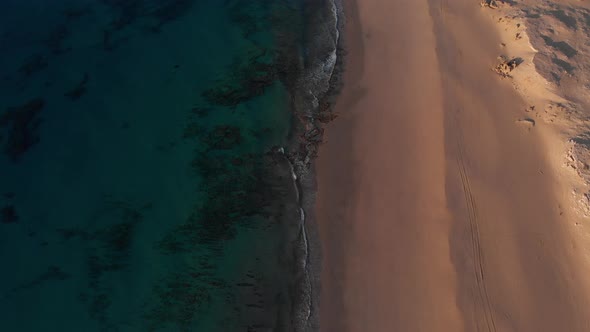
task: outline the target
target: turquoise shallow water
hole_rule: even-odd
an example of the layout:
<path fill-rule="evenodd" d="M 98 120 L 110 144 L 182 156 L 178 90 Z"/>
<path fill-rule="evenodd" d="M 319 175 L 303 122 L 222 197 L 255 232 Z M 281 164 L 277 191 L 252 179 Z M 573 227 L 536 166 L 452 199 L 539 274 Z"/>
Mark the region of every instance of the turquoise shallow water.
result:
<path fill-rule="evenodd" d="M 290 244 L 298 236 L 300 213 L 288 163 L 276 149 L 293 141 L 293 86 L 289 78 L 297 76 L 298 61 L 306 56 L 306 6 L 306 1 L 234 0 L 79 0 L 75 1 L 5 0 L 0 4 L 0 185 L 0 329 L 10 331 L 291 331 L 295 289 L 291 280 L 298 268 Z"/>

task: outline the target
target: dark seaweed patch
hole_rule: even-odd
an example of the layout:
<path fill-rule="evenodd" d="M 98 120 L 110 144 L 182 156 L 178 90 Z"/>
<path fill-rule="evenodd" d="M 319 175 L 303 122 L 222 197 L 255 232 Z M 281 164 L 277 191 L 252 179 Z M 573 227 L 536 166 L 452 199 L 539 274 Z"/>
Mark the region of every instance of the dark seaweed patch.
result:
<path fill-rule="evenodd" d="M 194 0 L 169 0 L 165 1 L 159 0 L 156 9 L 151 12 L 150 15 L 157 20 L 156 28 L 158 28 L 179 18 L 186 14 L 190 10 L 194 3 Z"/>
<path fill-rule="evenodd" d="M 196 0 L 153 0 L 149 1 L 139 0 L 101 0 L 100 2 L 112 10 L 114 18 L 107 27 L 103 28 L 103 34 L 101 44 L 104 51 L 112 51 L 117 45 L 117 34 L 122 30 L 130 26 L 134 26 L 143 23 L 142 29 L 146 32 L 159 32 L 163 26 L 176 20 L 190 12 L 190 11 Z M 145 24 L 151 25 L 149 29 L 145 29 Z"/>
<path fill-rule="evenodd" d="M 192 113 L 196 115 L 200 118 L 203 118 L 208 116 L 212 110 L 211 108 L 201 107 L 193 107 L 191 110 Z"/>
<path fill-rule="evenodd" d="M 78 19 L 84 16 L 88 15 L 92 13 L 92 9 L 85 7 L 72 7 L 64 10 L 63 13 L 64 17 L 68 20 L 73 20 Z"/>
<path fill-rule="evenodd" d="M 301 30 L 303 25 L 302 18 L 296 7 L 283 6 L 274 11 L 270 19 L 272 27 L 280 27 L 281 30 L 276 33 L 281 38 L 277 38 L 277 53 L 275 59 L 275 69 L 278 77 L 285 86 L 290 90 L 297 89 L 295 83 L 300 77 L 302 65 L 301 60 L 298 55 L 300 51 L 299 46 L 304 43 L 304 38 Z"/>
<path fill-rule="evenodd" d="M 120 259 L 127 258 L 131 245 L 135 228 L 138 222 L 141 221 L 142 216 L 136 211 L 131 211 L 132 215 L 129 217 L 125 217 L 125 222 L 119 223 L 95 233 L 96 238 L 101 242 L 103 250 L 117 254 L 115 258 Z"/>
<path fill-rule="evenodd" d="M 19 69 L 19 72 L 28 77 L 44 69 L 48 66 L 47 58 L 43 55 L 39 54 L 36 54 L 27 59 Z"/>
<path fill-rule="evenodd" d="M 175 20 L 187 14 L 194 4 L 195 0 L 154 0 L 150 1 L 136 0 L 102 0 L 100 1 L 116 12 L 116 18 L 110 23 L 111 29 L 117 31 L 123 29 L 143 18 L 151 19 L 156 21 L 154 29 L 159 30 L 162 26 Z"/>
<path fill-rule="evenodd" d="M 201 140 L 208 145 L 210 149 L 214 149 L 225 150 L 231 149 L 240 144 L 242 137 L 240 132 L 240 128 L 236 126 L 224 125 L 218 125 L 211 131 L 205 136 L 201 136 Z"/>
<path fill-rule="evenodd" d="M 182 135 L 190 143 L 194 143 L 195 153 L 190 166 L 199 179 L 198 184 L 201 199 L 195 203 L 188 217 L 165 234 L 156 245 L 156 249 L 166 256 L 192 257 L 182 268 L 167 274 L 153 290 L 156 300 L 145 313 L 153 329 L 191 330 L 204 310 L 210 309 L 211 301 L 223 302 L 226 312 L 249 321 L 244 325 L 244 331 L 271 330 L 271 323 L 265 321 L 264 314 L 275 315 L 277 310 L 267 299 L 286 296 L 280 288 L 288 281 L 269 280 L 263 273 L 257 276 L 250 271 L 247 278 L 224 275 L 217 263 L 223 256 L 228 243 L 235 238 L 246 228 L 261 233 L 281 227 L 281 214 L 287 211 L 298 217 L 292 200 L 295 196 L 287 158 L 276 148 L 270 152 L 263 142 L 271 142 L 273 128 L 251 129 L 234 121 L 208 124 L 200 119 L 208 116 L 213 109 L 221 114 L 220 118 L 254 110 L 247 102 L 265 93 L 268 88 L 280 80 L 284 83 L 297 77 L 299 53 L 291 43 L 301 37 L 301 25 L 291 27 L 292 31 L 283 31 L 275 44 L 266 46 L 269 35 L 257 35 L 270 32 L 266 25 L 276 19 L 283 27 L 286 20 L 297 21 L 297 10 L 286 5 L 280 11 L 276 1 L 263 1 L 257 6 L 246 0 L 227 0 L 224 5 L 231 6 L 231 18 L 242 30 L 243 36 L 251 41 L 255 51 L 237 58 L 221 74 L 211 87 L 201 94 L 203 106 L 195 107 Z M 303 135 L 306 143 L 319 140 L 321 129 Z M 282 42 L 289 46 L 280 51 L 275 47 Z M 241 104 L 240 113 L 233 110 Z"/>
<path fill-rule="evenodd" d="M 269 176 L 269 169 L 272 159 L 271 155 L 225 153 L 225 149 L 237 143 L 236 135 L 232 126 L 219 126 L 208 132 L 201 132 L 200 140 L 206 144 L 205 152 L 196 154 L 192 164 L 195 172 L 203 178 L 202 186 L 206 199 L 195 206 L 190 216 L 181 224 L 165 235 L 157 245 L 157 249 L 165 255 L 188 254 L 200 256 L 199 265 L 191 264 L 184 273 L 172 273 L 160 282 L 154 289 L 154 294 L 160 301 L 145 313 L 155 328 L 171 325 L 181 330 L 187 329 L 198 318 L 197 314 L 207 307 L 213 297 L 223 299 L 230 305 L 236 306 L 235 300 L 225 281 L 214 277 L 217 267 L 212 264 L 223 251 L 224 243 L 236 237 L 238 227 L 265 229 L 270 223 L 266 209 L 276 199 L 281 200 L 282 194 L 278 187 L 273 186 Z M 231 310 L 245 309 L 238 306 Z M 228 142 L 226 135 L 232 138 Z M 224 142 L 220 145 L 219 137 Z"/>
<path fill-rule="evenodd" d="M 110 30 L 103 30 L 103 36 L 101 46 L 102 44 L 102 49 L 105 51 L 110 51 L 114 49 L 114 46 L 112 42 L 112 34 Z"/>
<path fill-rule="evenodd" d="M 70 274 L 63 272 L 61 268 L 57 266 L 49 266 L 46 271 L 29 281 L 15 287 L 8 291 L 6 295 L 10 295 L 19 292 L 31 289 L 42 285 L 47 282 L 54 281 L 62 281 L 70 278 Z"/>
<path fill-rule="evenodd" d="M 155 148 L 157 151 L 164 152 L 168 152 L 175 148 L 177 145 L 177 143 L 173 141 L 170 141 L 168 142 L 156 145 Z"/>
<path fill-rule="evenodd" d="M 190 122 L 185 128 L 182 138 L 187 139 L 192 138 L 196 138 L 200 136 L 204 130 L 200 125 L 194 122 Z"/>
<path fill-rule="evenodd" d="M 4 128 L 8 133 L 7 141 L 5 142 L 3 150 L 5 154 L 15 161 L 32 146 L 39 142 L 40 138 L 38 132 L 40 123 L 39 114 L 45 105 L 45 101 L 39 97 L 19 106 L 8 108 L 6 112 L 0 117 L 0 128 Z"/>
<path fill-rule="evenodd" d="M 85 73 L 81 81 L 71 90 L 65 93 L 64 96 L 68 98 L 73 101 L 78 100 L 81 96 L 85 94 L 87 90 L 86 86 L 89 80 L 89 76 L 88 73 Z"/>
<path fill-rule="evenodd" d="M 66 241 L 77 238 L 83 239 L 85 240 L 90 238 L 90 233 L 86 231 L 79 228 L 71 228 L 63 229 L 59 228 L 61 229 L 57 229 L 57 231 L 61 236 L 64 241 Z"/>
<path fill-rule="evenodd" d="M 141 0 L 101 0 L 102 3 L 108 6 L 117 11 L 117 17 L 112 21 L 110 25 L 112 29 L 116 30 L 120 30 L 131 24 L 137 20 L 141 15 Z"/>
<path fill-rule="evenodd" d="M 254 1 L 235 0 L 227 2 L 229 16 L 233 24 L 234 25 L 240 28 L 243 37 L 248 40 L 255 41 L 253 38 L 257 33 L 268 31 L 271 19 L 271 14 L 273 7 L 272 1 Z"/>
<path fill-rule="evenodd" d="M 151 207 L 151 203 L 139 207 L 135 207 L 127 202 L 117 201 L 107 201 L 104 209 L 100 214 L 118 219 L 115 223 L 94 230 L 90 230 L 78 228 L 58 229 L 64 241 L 80 240 L 85 249 L 86 255 L 86 265 L 88 281 L 88 293 L 82 294 L 81 300 L 86 303 L 90 316 L 100 322 L 102 327 L 106 328 L 109 324 L 107 311 L 112 301 L 107 288 L 103 283 L 105 274 L 120 272 L 128 266 L 138 225 L 143 221 L 143 212 Z"/>
<path fill-rule="evenodd" d="M 195 267 L 182 272 L 173 272 L 165 279 L 155 286 L 153 291 L 155 296 L 160 299 L 159 303 L 145 314 L 146 319 L 151 323 L 150 330 L 158 330 L 170 325 L 176 325 L 179 330 L 184 331 L 189 331 L 191 323 L 195 320 L 201 309 L 207 306 L 211 301 L 213 296 L 217 293 L 223 292 L 223 296 L 231 297 L 230 293 L 226 291 L 228 286 L 224 281 L 218 278 L 214 277 L 214 272 L 211 265 L 203 261 Z"/>
<path fill-rule="evenodd" d="M 254 34 L 260 30 L 259 26 L 259 22 L 255 16 L 249 15 L 240 10 L 235 10 L 230 12 L 232 22 L 238 24 L 241 28 L 242 33 L 243 37 L 247 39 L 251 38 Z"/>
<path fill-rule="evenodd" d="M 94 296 L 91 300 L 89 304 L 89 313 L 92 318 L 101 322 L 106 323 L 107 318 L 106 316 L 106 312 L 111 305 L 112 301 L 109 296 L 105 293 L 101 293 Z"/>
<path fill-rule="evenodd" d="M 63 46 L 64 39 L 69 36 L 70 32 L 66 24 L 62 24 L 55 27 L 50 33 L 46 41 L 46 44 L 48 48 L 52 53 L 57 55 L 62 54 L 70 50 L 70 49 Z"/>
<path fill-rule="evenodd" d="M 207 198 L 200 206 L 196 207 L 185 223 L 175 228 L 173 232 L 165 236 L 158 246 L 166 254 L 195 251 L 201 244 L 218 245 L 234 237 L 238 225 L 245 225 L 253 221 L 252 217 L 265 213 L 263 208 L 271 202 L 270 198 L 275 195 L 264 180 L 262 155 L 243 155 L 239 157 L 239 168 L 232 162 L 235 158 L 216 156 L 211 153 L 197 155 L 192 163 L 196 173 L 204 177 Z"/>
<path fill-rule="evenodd" d="M 213 264 L 224 249 L 224 244 L 236 236 L 239 228 L 247 228 L 263 230 L 273 225 L 271 206 L 282 200 L 292 189 L 289 185 L 291 180 L 282 176 L 274 177 L 272 170 L 277 161 L 278 155 L 271 153 L 238 153 L 238 141 L 225 142 L 226 136 L 233 137 L 237 135 L 232 126 L 220 125 L 208 131 L 201 132 L 199 140 L 206 145 L 202 152 L 196 154 L 192 163 L 193 170 L 202 178 L 201 186 L 206 198 L 197 204 L 185 222 L 169 231 L 157 245 L 157 249 L 165 255 L 188 254 L 200 257 L 198 265 L 191 264 L 184 273 L 171 273 L 154 288 L 154 295 L 160 300 L 145 314 L 156 329 L 165 326 L 176 326 L 181 330 L 188 329 L 197 318 L 199 313 L 208 306 L 212 298 L 223 299 L 229 309 L 238 313 L 244 310 L 267 310 L 269 305 L 260 299 L 262 290 L 255 287 L 256 299 L 245 303 L 236 303 L 235 294 L 225 280 L 214 277 L 218 268 Z M 249 281 L 253 285 L 258 285 L 263 279 Z M 223 144 L 219 144 L 219 137 L 222 137 Z"/>
<path fill-rule="evenodd" d="M 262 95 L 267 87 L 271 86 L 277 78 L 277 71 L 272 59 L 268 59 L 270 55 L 263 51 L 250 57 L 244 62 L 236 61 L 232 64 L 223 78 L 217 81 L 215 85 L 201 94 L 204 100 L 213 105 L 230 107 L 234 107 L 255 97 Z"/>
<path fill-rule="evenodd" d="M 19 219 L 20 219 L 18 215 L 14 206 L 15 205 L 7 205 L 0 209 L 0 222 L 4 224 L 18 223 Z"/>

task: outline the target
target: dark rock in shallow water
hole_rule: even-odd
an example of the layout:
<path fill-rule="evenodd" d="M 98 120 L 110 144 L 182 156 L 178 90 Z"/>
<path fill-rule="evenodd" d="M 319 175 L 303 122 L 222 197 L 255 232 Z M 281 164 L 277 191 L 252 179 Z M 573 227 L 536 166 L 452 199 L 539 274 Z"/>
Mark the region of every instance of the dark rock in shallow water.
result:
<path fill-rule="evenodd" d="M 141 16 L 141 0 L 129 0 L 125 1 L 111 0 L 104 0 L 102 2 L 113 8 L 119 11 L 118 17 L 111 22 L 111 27 L 115 30 L 120 30 L 133 23 Z"/>
<path fill-rule="evenodd" d="M 40 54 L 36 54 L 27 59 L 19 69 L 19 72 L 28 77 L 44 69 L 48 66 L 47 58 Z"/>
<path fill-rule="evenodd" d="M 4 224 L 6 224 L 15 223 L 19 221 L 19 218 L 16 212 L 14 205 L 8 205 L 3 207 L 0 211 L 0 222 Z"/>
<path fill-rule="evenodd" d="M 191 331 L 190 327 L 194 320 L 200 318 L 197 315 L 200 309 L 209 305 L 213 300 L 214 293 L 219 293 L 226 294 L 225 290 L 228 285 L 223 281 L 206 274 L 199 273 L 202 280 L 195 281 L 193 275 L 200 272 L 190 269 L 186 271 L 172 273 L 154 287 L 153 292 L 160 301 L 145 313 L 146 318 L 150 323 L 150 330 L 159 331 L 168 326 L 175 326 L 180 331 Z"/>
<path fill-rule="evenodd" d="M 112 302 L 111 298 L 107 294 L 103 293 L 93 297 L 91 302 L 89 304 L 89 313 L 92 318 L 99 321 L 103 324 L 106 322 L 106 313 L 107 309 L 111 306 Z"/>
<path fill-rule="evenodd" d="M 103 32 L 102 45 L 102 49 L 105 51 L 110 51 L 114 49 L 114 47 L 111 40 L 112 34 L 110 30 L 104 30 Z"/>
<path fill-rule="evenodd" d="M 63 13 L 66 19 L 71 20 L 78 19 L 82 17 L 83 16 L 88 15 L 92 13 L 92 10 L 89 8 L 72 7 L 64 10 Z"/>
<path fill-rule="evenodd" d="M 159 0 L 160 3 L 157 9 L 152 12 L 150 15 L 158 20 L 158 27 L 175 20 L 179 18 L 188 12 L 194 4 L 194 0 L 169 0 L 165 1 Z"/>
<path fill-rule="evenodd" d="M 57 266 L 49 266 L 46 271 L 29 281 L 21 284 L 13 288 L 4 295 L 9 295 L 40 286 L 47 282 L 56 281 L 63 281 L 68 279 L 71 277 L 69 273 L 63 272 L 61 268 Z"/>
<path fill-rule="evenodd" d="M 278 77 L 275 64 L 264 59 L 269 55 L 262 51 L 248 59 L 245 63 L 234 63 L 228 70 L 227 75 L 220 80 L 216 86 L 207 90 L 202 93 L 204 100 L 213 105 L 230 107 L 234 107 L 255 97 L 262 95 L 268 87 L 272 85 Z"/>
<path fill-rule="evenodd" d="M 136 215 L 127 221 L 119 223 L 96 233 L 98 241 L 99 239 L 104 249 L 115 254 L 126 258 L 131 247 L 134 236 L 137 223 L 143 218 L 139 212 L 133 211 Z"/>
<path fill-rule="evenodd" d="M 19 157 L 40 140 L 38 131 L 40 123 L 39 114 L 45 105 L 45 101 L 40 98 L 36 98 L 20 106 L 9 108 L 4 114 L 0 116 L 0 128 L 5 128 L 8 132 L 7 140 L 4 145 L 4 153 L 8 155 L 15 162 Z"/>
<path fill-rule="evenodd" d="M 108 313 L 110 307 L 113 300 L 105 276 L 110 275 L 116 276 L 129 266 L 133 253 L 133 244 L 135 240 L 138 226 L 144 219 L 143 212 L 152 207 L 151 202 L 140 206 L 124 201 L 120 201 L 108 196 L 104 206 L 99 212 L 98 218 L 117 221 L 108 225 L 96 222 L 101 227 L 92 229 L 84 228 L 67 228 L 57 229 L 64 241 L 80 241 L 86 253 L 86 266 L 88 282 L 85 293 L 79 298 L 85 305 L 91 318 L 99 323 L 102 331 L 114 331 Z"/>
<path fill-rule="evenodd" d="M 225 150 L 230 149 L 239 144 L 242 139 L 239 127 L 227 125 L 219 125 L 221 126 L 216 126 L 214 130 L 210 132 L 208 136 L 204 138 L 206 143 L 210 146 L 211 149 L 218 149 Z"/>
<path fill-rule="evenodd" d="M 60 267 L 54 266 L 50 266 L 45 273 L 40 276 L 39 280 L 45 281 L 52 280 L 64 280 L 69 279 L 70 275 L 62 271 Z"/>
<path fill-rule="evenodd" d="M 199 137 L 203 132 L 204 130 L 200 124 L 192 122 L 188 123 L 184 130 L 184 132 L 182 138 L 186 139 L 195 138 Z"/>
<path fill-rule="evenodd" d="M 86 93 L 87 89 L 86 90 L 86 85 L 89 80 L 89 76 L 88 73 L 85 73 L 83 79 L 70 91 L 65 93 L 64 96 L 68 97 L 71 101 L 77 100 L 83 95 Z"/>
<path fill-rule="evenodd" d="M 200 107 L 193 107 L 191 110 L 191 112 L 201 118 L 208 116 L 211 111 L 211 109 L 210 108 Z"/>
<path fill-rule="evenodd" d="M 152 31 L 158 32 L 162 26 L 179 18 L 188 13 L 196 0 L 154 0 L 150 2 L 139 0 L 100 0 L 103 4 L 109 7 L 115 12 L 116 18 L 112 21 L 110 25 L 113 30 L 117 31 L 121 30 L 143 18 L 149 18 L 157 21 Z"/>
<path fill-rule="evenodd" d="M 50 33 L 46 41 L 46 44 L 49 50 L 54 54 L 62 54 L 70 50 L 70 48 L 63 48 L 63 42 L 70 33 L 66 25 L 62 24 L 55 27 Z"/>

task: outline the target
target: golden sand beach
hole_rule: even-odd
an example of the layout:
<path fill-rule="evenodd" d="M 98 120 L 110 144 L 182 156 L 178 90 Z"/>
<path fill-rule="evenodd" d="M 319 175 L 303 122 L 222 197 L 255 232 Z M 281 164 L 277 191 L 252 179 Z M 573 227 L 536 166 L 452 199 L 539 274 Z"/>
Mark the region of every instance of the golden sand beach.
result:
<path fill-rule="evenodd" d="M 318 175 L 317 215 L 323 255 L 320 319 L 321 331 L 413 332 L 426 331 L 590 331 L 590 234 L 587 191 L 588 167 L 589 100 L 589 5 L 583 1 L 495 1 L 493 8 L 480 6 L 479 0 L 350 0 L 345 3 L 347 53 L 343 90 L 335 107 L 339 117 L 327 126 L 317 165 Z M 501 76 L 493 70 L 503 59 L 518 61 Z"/>

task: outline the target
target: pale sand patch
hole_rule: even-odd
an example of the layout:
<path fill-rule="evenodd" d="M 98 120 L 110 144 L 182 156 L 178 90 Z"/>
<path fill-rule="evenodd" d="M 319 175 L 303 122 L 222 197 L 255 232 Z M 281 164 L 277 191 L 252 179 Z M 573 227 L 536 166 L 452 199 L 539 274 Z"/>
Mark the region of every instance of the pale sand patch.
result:
<path fill-rule="evenodd" d="M 511 57 L 524 57 L 524 65 L 515 70 L 512 84 L 529 106 L 525 111 L 528 117 L 536 120 L 536 128 L 546 147 L 546 153 L 556 177 L 556 193 L 562 203 L 561 210 L 566 219 L 572 241 L 583 259 L 577 263 L 577 268 L 590 276 L 590 139 L 590 71 L 590 2 L 577 0 L 553 1 L 544 0 L 540 1 L 525 0 L 511 5 L 502 5 L 498 11 L 489 11 L 491 19 L 496 22 L 502 40 L 501 51 Z"/>
<path fill-rule="evenodd" d="M 318 220 L 324 258 L 320 316 L 322 331 L 417 331 L 589 331 L 587 279 L 579 243 L 568 228 L 567 205 L 560 193 L 561 180 L 552 167 L 538 121 L 524 128 L 518 120 L 530 118 L 529 103 L 515 92 L 510 80 L 502 80 L 490 70 L 497 61 L 502 42 L 487 9 L 472 0 L 363 0 L 346 6 L 349 52 L 344 90 L 336 106 L 339 117 L 327 126 L 325 142 L 320 148 L 318 164 Z M 536 90 L 527 85 L 528 93 L 533 95 Z M 528 77 L 533 84 L 539 78 Z"/>
<path fill-rule="evenodd" d="M 590 131 L 590 94 L 588 90 L 590 79 L 590 50 L 588 34 L 590 30 L 590 5 L 586 2 L 577 0 L 557 1 L 534 1 L 526 0 L 510 6 L 505 5 L 496 11 L 490 11 L 491 17 L 496 22 L 504 46 L 502 51 L 512 56 L 519 56 L 525 59 L 524 65 L 515 72 L 513 83 L 514 87 L 530 105 L 528 109 L 529 116 L 539 120 L 538 130 L 548 148 L 548 155 L 559 179 L 565 199 L 571 205 L 566 209 L 575 214 L 569 218 L 572 225 L 583 225 L 590 215 L 588 188 L 590 181 L 590 169 L 586 166 L 590 161 L 590 154 L 586 140 Z M 582 231 L 589 233 L 590 229 Z M 514 38 L 518 34 L 521 38 Z"/>

